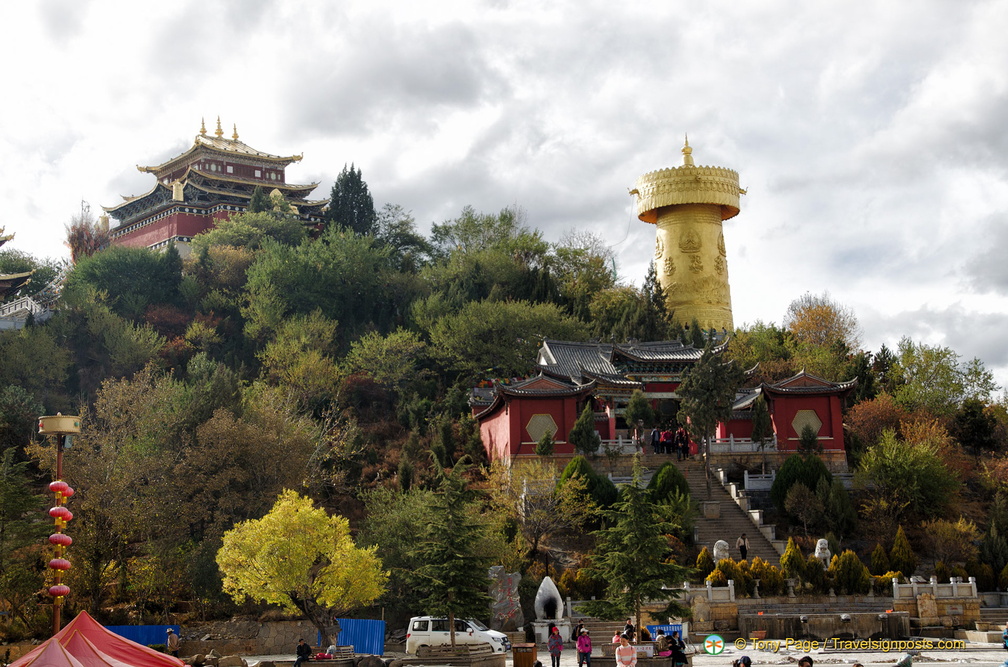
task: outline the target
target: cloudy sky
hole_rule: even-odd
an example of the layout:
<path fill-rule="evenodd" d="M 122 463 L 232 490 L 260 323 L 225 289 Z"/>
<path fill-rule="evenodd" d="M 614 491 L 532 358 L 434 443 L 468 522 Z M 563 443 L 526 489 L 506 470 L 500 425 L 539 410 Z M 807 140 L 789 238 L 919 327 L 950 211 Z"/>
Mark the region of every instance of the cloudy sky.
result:
<path fill-rule="evenodd" d="M 612 243 L 624 281 L 640 284 L 653 250 L 654 227 L 636 220 L 628 190 L 647 171 L 680 164 L 683 135 L 688 132 L 697 163 L 735 168 L 748 192 L 725 231 L 736 324 L 781 320 L 789 303 L 806 292 L 826 293 L 857 312 L 866 349 L 895 345 L 902 335 L 981 358 L 1008 385 L 1008 23 L 1008 0 L 992 1 L 638 2 L 465 0 L 457 2 L 185 0 L 157 3 L 104 0 L 5 2 L 0 10 L 5 101 L 0 107 L 0 225 L 17 235 L 11 246 L 41 256 L 65 256 L 64 225 L 86 200 L 94 212 L 154 185 L 135 165 L 158 163 L 189 148 L 204 116 L 211 131 L 217 116 L 255 149 L 305 157 L 288 169 L 288 181 L 322 183 L 314 195 L 322 199 L 346 162 L 360 166 L 377 204 L 396 203 L 411 211 L 422 229 L 456 215 L 465 204 L 487 212 L 518 204 L 551 241 L 572 229 L 591 230 Z"/>

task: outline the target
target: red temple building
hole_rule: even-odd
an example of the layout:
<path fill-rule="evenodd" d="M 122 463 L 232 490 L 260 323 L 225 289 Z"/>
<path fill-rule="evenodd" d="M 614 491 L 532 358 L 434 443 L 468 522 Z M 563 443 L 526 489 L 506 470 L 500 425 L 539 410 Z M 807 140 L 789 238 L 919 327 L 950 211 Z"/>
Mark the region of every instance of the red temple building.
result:
<path fill-rule="evenodd" d="M 546 431 L 553 433 L 556 454 L 573 454 L 573 446 L 567 438 L 585 404 L 592 404 L 597 432 L 603 441 L 615 441 L 633 427 L 624 422 L 623 413 L 633 391 L 639 389 L 649 398 L 662 423 L 673 423 L 680 406 L 676 391 L 686 371 L 701 358 L 702 350 L 674 341 L 617 344 L 589 343 L 546 340 L 538 352 L 535 376 L 517 382 L 501 383 L 474 392 L 471 407 L 480 427 L 482 441 L 490 459 L 510 461 L 516 457 L 534 455 L 537 443 Z M 775 448 L 782 453 L 797 451 L 799 436 L 806 425 L 813 428 L 825 453 L 843 458 L 842 400 L 856 387 L 856 379 L 836 384 L 802 372 L 781 382 L 740 390 L 731 420 L 718 426 L 716 440 L 744 443 L 752 436 L 751 407 L 757 396 L 764 395 L 773 424 Z M 725 350 L 726 342 L 714 349 L 718 352 Z"/>
<path fill-rule="evenodd" d="M 119 223 L 110 232 L 112 243 L 136 247 L 161 248 L 173 242 L 183 247 L 196 235 L 214 227 L 217 221 L 246 210 L 254 189 L 259 186 L 274 197 L 277 192 L 291 205 L 305 224 L 315 230 L 321 229 L 323 209 L 329 200 L 307 200 L 308 196 L 319 183 L 287 184 L 285 172 L 287 166 L 302 159 L 301 155 L 279 156 L 256 150 L 239 140 L 236 127 L 231 139 L 224 137 L 219 118 L 214 136 L 208 136 L 204 124 L 189 150 L 159 165 L 138 167 L 139 171 L 153 174 L 157 181 L 151 190 L 142 195 L 125 197 L 121 204 L 102 208 Z"/>

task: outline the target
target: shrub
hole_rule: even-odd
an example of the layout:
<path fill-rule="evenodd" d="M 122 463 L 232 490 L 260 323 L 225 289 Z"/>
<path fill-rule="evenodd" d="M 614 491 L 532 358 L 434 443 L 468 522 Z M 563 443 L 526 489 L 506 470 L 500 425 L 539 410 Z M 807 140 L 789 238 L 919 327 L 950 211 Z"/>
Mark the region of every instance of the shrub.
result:
<path fill-rule="evenodd" d="M 779 595 L 785 592 L 786 588 L 785 579 L 783 574 L 780 569 L 758 557 L 754 557 L 749 566 L 749 573 L 752 578 L 760 580 L 759 587 L 760 594 L 767 596 Z"/>
<path fill-rule="evenodd" d="M 715 566 L 711 553 L 705 545 L 698 555 L 696 560 L 695 567 L 702 577 L 706 577 L 714 570 Z"/>
<path fill-rule="evenodd" d="M 843 594 L 862 594 L 867 593 L 871 585 L 871 577 L 865 565 L 861 562 L 856 553 L 848 549 L 832 560 L 830 568 L 833 582 L 837 592 Z"/>
<path fill-rule="evenodd" d="M 889 571 L 889 558 L 881 544 L 877 542 L 876 546 L 871 555 L 870 566 L 870 571 L 875 575 L 881 575 L 884 573 Z"/>
<path fill-rule="evenodd" d="M 876 595 L 892 595 L 892 579 L 895 578 L 901 582 L 903 581 L 902 575 L 898 572 L 889 571 L 879 576 L 872 577 L 872 584 L 873 590 Z"/>
<path fill-rule="evenodd" d="M 940 560 L 935 562 L 934 569 L 934 575 L 940 582 L 948 579 L 950 575 L 948 566 L 944 561 Z"/>
<path fill-rule="evenodd" d="M 1008 565 L 1006 565 L 1001 571 L 998 577 L 998 586 L 1000 590 L 1008 590 Z"/>
<path fill-rule="evenodd" d="M 568 437 L 568 441 L 572 443 L 577 451 L 587 454 L 593 454 L 597 452 L 601 443 L 601 439 L 594 427 L 594 415 L 589 401 L 579 416 L 571 430 Z"/>
<path fill-rule="evenodd" d="M 536 445 L 535 452 L 538 456 L 545 457 L 552 456 L 554 452 L 554 445 L 553 432 L 546 430 Z"/>
<path fill-rule="evenodd" d="M 895 536 L 889 556 L 889 561 L 890 569 L 900 571 L 908 578 L 913 575 L 916 570 L 918 561 L 916 554 L 913 552 L 902 525 L 900 525 Z"/>
<path fill-rule="evenodd" d="M 609 478 L 596 473 L 584 456 L 576 456 L 567 464 L 557 484 L 562 485 L 573 476 L 582 476 L 586 481 L 587 492 L 598 506 L 603 508 L 610 507 L 619 496 L 615 486 Z"/>
<path fill-rule="evenodd" d="M 841 537 L 850 535 L 857 523 L 857 513 L 850 498 L 849 494 L 839 479 L 829 480 L 825 477 L 821 477 L 815 489 L 817 496 L 823 507 L 823 519 L 826 526 L 833 532 L 838 533 Z"/>
<path fill-rule="evenodd" d="M 810 554 L 807 558 L 805 564 L 805 581 L 814 593 L 826 593 L 829 588 L 829 580 L 827 576 L 827 570 L 820 559 L 816 558 L 814 554 Z"/>
<path fill-rule="evenodd" d="M 816 489 L 820 478 L 825 477 L 832 484 L 832 475 L 823 462 L 818 456 L 794 454 L 787 459 L 778 471 L 774 482 L 771 488 L 771 498 L 778 510 L 785 511 L 785 504 L 788 492 L 795 483 L 801 483 L 810 489 Z"/>
<path fill-rule="evenodd" d="M 966 569 L 970 576 L 975 577 L 977 585 L 978 591 L 994 591 L 997 587 L 997 580 L 994 569 L 990 564 L 973 561 L 966 564 Z"/>
<path fill-rule="evenodd" d="M 727 585 L 727 580 L 732 580 L 734 583 L 736 595 L 743 596 L 751 595 L 750 588 L 752 585 L 752 580 L 746 568 L 741 567 L 740 564 L 729 558 L 725 558 L 718 562 L 713 572 L 707 577 L 707 581 L 711 581 L 715 585 Z M 723 581 L 723 584 L 715 584 L 716 581 Z"/>
<path fill-rule="evenodd" d="M 804 580 L 805 574 L 805 559 L 793 538 L 789 538 L 784 554 L 780 557 L 780 565 L 784 577 L 799 580 Z"/>
<path fill-rule="evenodd" d="M 690 491 L 689 484 L 680 470 L 673 462 L 667 461 L 661 465 L 652 478 L 647 487 L 653 503 L 663 502 L 670 498 L 677 492 L 688 495 Z"/>

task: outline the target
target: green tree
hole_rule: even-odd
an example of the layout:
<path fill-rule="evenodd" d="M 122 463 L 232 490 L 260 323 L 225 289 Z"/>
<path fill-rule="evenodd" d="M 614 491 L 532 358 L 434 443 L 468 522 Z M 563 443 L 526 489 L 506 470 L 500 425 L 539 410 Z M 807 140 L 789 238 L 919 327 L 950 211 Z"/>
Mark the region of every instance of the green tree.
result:
<path fill-rule="evenodd" d="M 831 482 L 826 476 L 819 478 L 815 491 L 817 497 L 823 508 L 823 522 L 828 529 L 842 537 L 852 534 L 857 522 L 857 513 L 850 498 L 849 494 L 841 481 L 835 477 Z"/>
<path fill-rule="evenodd" d="M 927 442 L 913 443 L 899 441 L 893 431 L 886 431 L 878 444 L 869 448 L 862 458 L 856 477 L 866 489 L 869 498 L 884 499 L 893 512 L 892 517 L 897 521 L 910 516 L 925 516 L 942 513 L 958 486 L 958 482 L 939 456 L 935 445 Z"/>
<path fill-rule="evenodd" d="M 372 197 L 360 169 L 351 164 L 349 168 L 345 165 L 333 185 L 330 196 L 330 204 L 323 214 L 327 224 L 341 227 L 359 235 L 373 235 L 376 229 L 376 214 Z"/>
<path fill-rule="evenodd" d="M 767 441 L 773 438 L 773 426 L 765 398 L 761 393 L 754 401 L 751 410 L 751 421 L 752 425 L 751 438 L 761 452 L 762 458 L 762 469 L 765 474 L 767 465 L 766 446 Z"/>
<path fill-rule="evenodd" d="M 986 403 L 997 388 L 992 375 L 977 358 L 963 365 L 959 356 L 952 348 L 915 343 L 910 339 L 905 337 L 899 342 L 897 370 L 901 384 L 896 390 L 894 396 L 897 402 L 907 410 L 924 409 L 939 417 L 951 416 L 965 399 L 970 398 Z"/>
<path fill-rule="evenodd" d="M 789 515 L 801 521 L 804 533 L 807 538 L 809 524 L 817 525 L 823 519 L 823 505 L 816 495 L 804 483 L 798 482 L 791 486 L 787 493 L 784 506 Z"/>
<path fill-rule="evenodd" d="M 609 478 L 596 472 L 585 457 L 580 455 L 572 458 L 565 468 L 557 484 L 561 487 L 574 478 L 582 478 L 585 483 L 585 491 L 595 505 L 601 508 L 608 508 L 618 499 L 618 493 L 614 484 Z"/>
<path fill-rule="evenodd" d="M 250 206 L 248 212 L 236 214 L 218 222 L 215 227 L 194 237 L 191 243 L 192 250 L 197 259 L 203 257 L 209 249 L 215 246 L 229 246 L 254 250 L 261 248 L 267 238 L 283 244 L 295 246 L 305 241 L 308 237 L 304 224 L 297 216 L 274 211 L 268 197 L 264 196 L 263 206 L 269 206 L 265 209 L 255 210 Z"/>
<path fill-rule="evenodd" d="M 730 418 L 736 392 L 742 382 L 743 374 L 732 361 L 723 359 L 719 349 L 715 350 L 709 343 L 700 358 L 686 373 L 677 391 L 681 401 L 679 419 L 680 423 L 688 423 L 691 434 L 695 440 L 704 442 L 708 493 L 710 483 L 709 444 L 718 423 L 727 422 Z"/>
<path fill-rule="evenodd" d="M 599 435 L 594 426 L 594 415 L 590 401 L 588 401 L 577 419 L 568 436 L 568 441 L 574 446 L 575 451 L 587 454 L 593 454 L 597 452 L 601 443 Z"/>
<path fill-rule="evenodd" d="M 800 549 L 796 543 L 793 537 L 789 537 L 785 550 L 780 559 L 780 565 L 785 577 L 798 580 L 804 580 L 805 576 L 806 561 Z"/>
<path fill-rule="evenodd" d="M 357 607 L 371 603 L 382 594 L 387 577 L 374 548 L 359 548 L 350 537 L 349 522 L 342 516 L 329 516 L 324 510 L 314 507 L 312 501 L 292 491 L 284 491 L 270 512 L 260 519 L 242 522 L 223 535 L 223 544 L 217 555 L 217 563 L 224 576 L 224 590 L 240 603 L 248 597 L 279 605 L 291 611 L 298 611 L 318 629 L 326 643 L 335 642 L 339 631 L 335 618 Z"/>
<path fill-rule="evenodd" d="M 590 305 L 593 295 L 616 286 L 616 277 L 613 268 L 615 257 L 613 252 L 601 237 L 586 231 L 571 231 L 564 234 L 560 241 L 553 246 L 554 259 L 551 263 L 552 274 L 555 278 L 560 295 L 571 314 L 586 321 L 591 316 Z M 643 338 L 648 341 L 654 338 Z"/>
<path fill-rule="evenodd" d="M 797 371 L 791 358 L 791 353 L 787 344 L 790 334 L 773 323 L 766 324 L 759 320 L 745 328 L 736 329 L 726 354 L 735 361 L 741 369 L 756 369 L 752 380 L 757 382 L 761 381 L 772 383 L 793 376 Z"/>
<path fill-rule="evenodd" d="M 381 555 L 383 566 L 390 572 L 387 588 L 380 601 L 392 610 L 398 610 L 405 615 L 421 607 L 422 590 L 414 587 L 413 571 L 420 565 L 415 552 L 415 545 L 422 539 L 425 528 L 432 519 L 432 491 L 415 487 L 405 492 L 399 492 L 388 488 L 380 487 L 364 492 L 365 518 L 359 536 L 359 543 L 363 546 L 375 547 Z"/>
<path fill-rule="evenodd" d="M 37 421 L 38 416 L 43 414 L 43 407 L 33 396 L 18 385 L 10 385 L 0 390 L 0 451 L 5 451 L 11 448 L 22 451 L 32 439 Z"/>
<path fill-rule="evenodd" d="M 72 271 L 67 275 L 64 285 L 64 298 L 79 292 L 87 293 L 89 287 L 106 294 L 108 305 L 115 313 L 139 322 L 148 306 L 155 304 L 173 304 L 179 301 L 179 285 L 181 281 L 181 265 L 178 254 L 174 247 L 165 252 L 115 245 L 91 256 L 79 260 Z M 79 294 L 77 300 L 89 298 L 84 294 Z"/>
<path fill-rule="evenodd" d="M 628 426 L 632 425 L 636 429 L 639 423 L 642 429 L 651 426 L 655 423 L 655 413 L 649 400 L 641 390 L 637 389 L 632 393 L 624 413 L 624 417 Z M 639 439 L 643 440 L 643 430 L 637 434 Z"/>
<path fill-rule="evenodd" d="M 890 570 L 889 558 L 885 550 L 880 543 L 877 543 L 875 548 L 872 552 L 871 557 L 871 565 L 870 567 L 871 573 L 877 576 L 881 576 Z"/>
<path fill-rule="evenodd" d="M 817 489 L 820 478 L 825 478 L 831 483 L 833 478 L 827 467 L 820 458 L 814 455 L 793 454 L 786 459 L 777 472 L 770 492 L 771 498 L 778 509 L 785 509 L 786 498 L 792 486 L 797 483 L 801 483 L 809 489 Z"/>
<path fill-rule="evenodd" d="M 253 190 L 249 203 L 246 210 L 250 213 L 258 213 L 267 212 L 272 210 L 272 203 L 267 193 L 261 186 L 257 185 Z"/>
<path fill-rule="evenodd" d="M 390 251 L 390 259 L 400 272 L 415 273 L 430 262 L 432 252 L 430 243 L 417 231 L 414 216 L 397 205 L 387 204 L 377 213 L 375 237 Z"/>
<path fill-rule="evenodd" d="M 417 587 L 424 592 L 422 599 L 423 608 L 433 615 L 448 616 L 451 646 L 455 646 L 455 618 L 487 618 L 491 601 L 489 593 L 490 581 L 488 573 L 492 560 L 480 546 L 485 530 L 485 525 L 475 519 L 469 508 L 475 497 L 464 476 L 466 466 L 459 464 L 449 472 L 441 470 L 441 478 L 431 504 L 430 522 L 416 548 L 416 558 L 419 565 L 415 571 Z"/>
<path fill-rule="evenodd" d="M 815 430 L 810 426 L 806 424 L 803 428 L 799 436 L 799 451 L 804 454 L 817 454 L 821 453 L 822 449 L 821 445 L 818 440 L 818 436 Z"/>
<path fill-rule="evenodd" d="M 553 455 L 554 449 L 553 431 L 547 430 L 543 434 L 538 441 L 535 450 L 536 455 L 543 457 L 549 457 Z"/>
<path fill-rule="evenodd" d="M 858 595 L 867 593 L 871 584 L 871 577 L 865 565 L 861 562 L 856 553 L 848 549 L 838 556 L 834 556 L 830 564 L 829 571 L 838 593 L 843 594 Z"/>
<path fill-rule="evenodd" d="M 908 578 L 913 575 L 916 570 L 918 560 L 916 555 L 913 551 L 902 525 L 900 525 L 893 541 L 889 556 L 889 565 L 891 570 L 900 572 L 904 576 Z"/>
<path fill-rule="evenodd" d="M 642 604 L 650 601 L 669 599 L 670 590 L 689 578 L 690 571 L 674 562 L 667 537 L 676 530 L 658 506 L 649 501 L 647 491 L 641 487 L 641 467 L 639 457 L 635 457 L 633 481 L 621 489 L 620 498 L 611 510 L 605 512 L 608 526 L 596 532 L 597 545 L 592 555 L 591 573 L 607 582 L 606 599 L 590 606 L 589 613 L 612 618 L 632 613 L 640 620 Z M 660 615 L 686 616 L 690 612 L 674 599 Z"/>
<path fill-rule="evenodd" d="M 652 502 L 659 503 L 669 499 L 678 493 L 688 495 L 690 491 L 689 484 L 684 475 L 674 463 L 666 460 L 658 469 L 652 477 L 647 486 Z"/>
<path fill-rule="evenodd" d="M 998 425 L 996 417 L 989 411 L 985 409 L 985 405 L 979 400 L 972 398 L 967 398 L 960 405 L 954 416 L 951 429 L 952 434 L 964 449 L 972 449 L 978 459 L 982 451 L 992 451 L 998 448 Z"/>

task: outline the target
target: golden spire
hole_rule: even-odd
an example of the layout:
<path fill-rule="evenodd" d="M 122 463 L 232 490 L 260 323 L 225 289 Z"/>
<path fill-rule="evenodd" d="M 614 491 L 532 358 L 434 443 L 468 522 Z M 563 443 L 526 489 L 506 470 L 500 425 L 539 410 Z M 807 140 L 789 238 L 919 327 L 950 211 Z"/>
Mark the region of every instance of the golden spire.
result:
<path fill-rule="evenodd" d="M 215 136 L 219 138 L 223 136 L 223 131 L 221 125 L 220 117 L 218 115 L 217 120 L 217 124 L 215 132 Z"/>
<path fill-rule="evenodd" d="M 692 149 L 688 143 L 688 133 L 685 137 L 685 141 L 684 146 L 682 149 L 683 157 L 684 155 L 683 162 L 684 166 L 694 166 L 694 161 L 692 157 Z"/>
<path fill-rule="evenodd" d="M 201 117 L 201 122 L 200 135 L 205 136 L 206 136 L 207 132 L 205 125 L 205 119 Z"/>
<path fill-rule="evenodd" d="M 236 122 L 233 127 L 234 129 L 232 137 L 233 140 L 237 141 L 239 137 L 236 126 Z"/>

